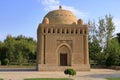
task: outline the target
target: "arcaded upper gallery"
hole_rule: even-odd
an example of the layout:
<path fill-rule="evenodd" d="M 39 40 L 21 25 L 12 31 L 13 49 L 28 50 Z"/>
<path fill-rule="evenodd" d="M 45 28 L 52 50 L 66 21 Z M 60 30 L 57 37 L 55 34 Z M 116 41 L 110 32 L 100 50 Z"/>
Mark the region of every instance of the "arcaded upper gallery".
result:
<path fill-rule="evenodd" d="M 77 19 L 75 15 L 70 11 L 62 9 L 61 5 L 58 10 L 55 10 L 51 11 L 44 17 L 43 22 L 39 24 L 37 32 L 37 70 L 42 71 L 62 71 L 66 69 L 67 68 L 72 68 L 78 71 L 90 70 L 89 60 L 88 47 L 88 26 L 84 24 L 82 19 Z"/>

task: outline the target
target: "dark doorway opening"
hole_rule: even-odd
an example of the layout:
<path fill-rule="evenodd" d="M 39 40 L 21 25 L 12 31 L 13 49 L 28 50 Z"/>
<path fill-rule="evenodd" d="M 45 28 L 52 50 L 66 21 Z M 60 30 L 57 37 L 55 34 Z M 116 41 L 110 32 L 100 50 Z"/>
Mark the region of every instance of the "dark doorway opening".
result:
<path fill-rule="evenodd" d="M 67 66 L 67 54 L 60 54 L 60 66 Z"/>

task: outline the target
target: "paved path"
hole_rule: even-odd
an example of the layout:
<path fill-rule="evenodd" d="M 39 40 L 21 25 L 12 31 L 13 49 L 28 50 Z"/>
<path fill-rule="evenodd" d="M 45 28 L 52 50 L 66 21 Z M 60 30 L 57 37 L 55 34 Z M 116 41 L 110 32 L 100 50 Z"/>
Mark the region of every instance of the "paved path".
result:
<path fill-rule="evenodd" d="M 26 78 L 50 78 L 48 77 L 53 78 L 51 77 L 56 78 L 60 78 L 58 77 L 62 78 L 66 77 L 64 78 L 69 77 L 63 74 L 65 73 L 61 72 L 45 72 L 31 71 L 18 71 L 14 70 L 16 71 L 0 71 L 0 78 L 3 78 L 5 80 L 24 80 Z M 77 72 L 77 75 L 73 77 L 75 80 L 107 80 L 104 78 L 113 77 L 120 77 L 120 71 L 113 70 L 107 69 L 91 69 L 91 71 L 89 72 Z"/>

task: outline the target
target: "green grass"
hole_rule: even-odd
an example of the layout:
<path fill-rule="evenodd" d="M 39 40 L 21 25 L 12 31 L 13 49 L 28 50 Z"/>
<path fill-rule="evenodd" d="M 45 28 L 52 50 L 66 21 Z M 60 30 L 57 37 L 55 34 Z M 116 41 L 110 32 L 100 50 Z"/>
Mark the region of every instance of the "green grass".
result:
<path fill-rule="evenodd" d="M 29 79 L 23 79 L 26 80 L 71 80 L 67 78 L 31 78 Z"/>
<path fill-rule="evenodd" d="M 106 78 L 109 80 L 120 80 L 120 78 Z"/>
<path fill-rule="evenodd" d="M 1 77 L 0 80 L 3 80 Z"/>

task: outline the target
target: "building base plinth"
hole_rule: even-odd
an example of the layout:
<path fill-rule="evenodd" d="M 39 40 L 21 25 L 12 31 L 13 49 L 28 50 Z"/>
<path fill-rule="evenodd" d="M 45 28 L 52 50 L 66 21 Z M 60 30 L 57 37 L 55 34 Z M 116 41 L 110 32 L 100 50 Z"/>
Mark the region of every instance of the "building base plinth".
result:
<path fill-rule="evenodd" d="M 84 64 L 71 66 L 56 66 L 50 65 L 38 64 L 37 66 L 37 70 L 40 71 L 64 71 L 65 69 L 72 68 L 77 71 L 90 71 L 90 65 L 88 64 Z"/>

